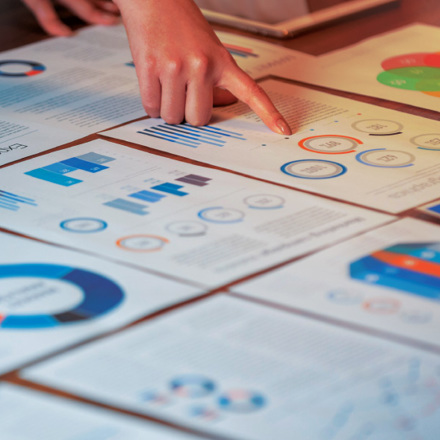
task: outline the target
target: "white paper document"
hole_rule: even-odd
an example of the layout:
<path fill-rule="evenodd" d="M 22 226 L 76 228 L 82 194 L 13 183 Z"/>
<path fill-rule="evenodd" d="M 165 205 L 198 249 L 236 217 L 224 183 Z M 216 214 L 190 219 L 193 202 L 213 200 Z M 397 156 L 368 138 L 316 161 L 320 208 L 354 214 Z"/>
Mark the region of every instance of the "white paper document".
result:
<path fill-rule="evenodd" d="M 92 257 L 7 234 L 0 233 L 0 374 L 30 361 L 108 331 L 116 329 L 160 309 L 202 294 L 199 290 L 176 282 L 97 259 Z"/>
<path fill-rule="evenodd" d="M 440 181 L 440 128 L 437 122 L 307 89 L 274 80 L 268 80 L 261 83 L 292 126 L 300 127 L 294 135 L 286 137 L 272 133 L 245 105 L 240 103 L 215 111 L 214 122 L 209 126 L 197 128 L 186 125 L 170 126 L 157 119 L 144 120 L 105 132 L 104 135 L 147 146 L 260 178 L 393 213 L 397 213 L 430 201 L 438 196 Z"/>
<path fill-rule="evenodd" d="M 292 308 L 371 330 L 384 332 L 423 344 L 440 347 L 440 227 L 416 219 L 404 219 L 350 240 L 246 283 L 234 287 L 235 292 Z"/>
<path fill-rule="evenodd" d="M 76 36 L 68 38 L 54 38 L 9 51 L 0 53 L 0 165 L 38 153 L 96 132 L 145 115 L 141 102 L 137 79 L 123 25 L 112 27 L 92 27 L 79 31 Z"/>
<path fill-rule="evenodd" d="M 144 421 L 70 400 L 64 399 L 18 386 L 2 383 L 0 387 L 0 416 L 1 436 L 2 440 L 195 440 L 201 438 L 186 434 Z"/>
<path fill-rule="evenodd" d="M 340 50 L 309 60 L 304 59 L 301 64 L 294 61 L 289 64 L 274 65 L 272 72 L 273 75 L 331 88 L 403 103 L 440 112 L 440 27 L 421 24 L 414 24 L 397 30 L 374 37 Z"/>
<path fill-rule="evenodd" d="M 320 440 L 346 439 L 437 440 L 440 427 L 439 382 L 440 357 L 371 336 L 231 297 L 219 296 L 197 303 L 82 348 L 24 371 L 24 377 L 92 400 L 146 414 L 215 434 L 250 440 L 290 440 L 295 439 Z"/>
<path fill-rule="evenodd" d="M 273 74 L 274 70 L 286 66 L 290 67 L 293 65 L 300 66 L 305 62 L 310 62 L 316 58 L 314 56 L 260 40 L 256 38 L 251 38 L 227 32 L 220 31 L 216 31 L 217 36 L 241 68 L 254 78 L 261 78 L 268 75 Z"/>
<path fill-rule="evenodd" d="M 247 178 L 162 157 L 102 140 L 97 140 L 20 163 L 2 170 L 2 184 L 0 189 L 6 192 L 0 200 L 0 225 L 25 234 L 95 253 L 210 287 L 218 286 L 389 221 L 392 217 L 345 205 Z"/>

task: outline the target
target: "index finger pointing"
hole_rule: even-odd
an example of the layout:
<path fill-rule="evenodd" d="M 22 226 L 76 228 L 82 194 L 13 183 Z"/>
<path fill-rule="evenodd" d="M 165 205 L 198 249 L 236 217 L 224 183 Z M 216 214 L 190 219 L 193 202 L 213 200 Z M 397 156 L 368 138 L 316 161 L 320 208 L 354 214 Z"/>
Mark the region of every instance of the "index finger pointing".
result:
<path fill-rule="evenodd" d="M 252 78 L 238 67 L 235 66 L 224 73 L 220 86 L 228 90 L 240 100 L 247 104 L 261 119 L 271 130 L 279 134 L 286 135 L 291 135 L 292 131 L 286 120 L 276 108 L 267 94 Z"/>

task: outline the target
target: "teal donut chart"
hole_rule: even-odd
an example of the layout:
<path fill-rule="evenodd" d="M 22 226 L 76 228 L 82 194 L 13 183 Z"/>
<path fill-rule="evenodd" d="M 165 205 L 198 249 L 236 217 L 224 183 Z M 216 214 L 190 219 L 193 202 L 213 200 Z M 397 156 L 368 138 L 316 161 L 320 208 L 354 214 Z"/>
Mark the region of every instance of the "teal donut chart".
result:
<path fill-rule="evenodd" d="M 0 315 L 0 329 L 24 329 L 47 328 L 93 319 L 108 312 L 118 306 L 124 299 L 124 293 L 118 284 L 103 276 L 87 270 L 66 266 L 50 264 L 8 264 L 0 266 L 0 279 L 19 277 L 28 277 L 48 279 L 63 281 L 72 284 L 83 291 L 83 300 L 71 310 L 54 314 Z"/>

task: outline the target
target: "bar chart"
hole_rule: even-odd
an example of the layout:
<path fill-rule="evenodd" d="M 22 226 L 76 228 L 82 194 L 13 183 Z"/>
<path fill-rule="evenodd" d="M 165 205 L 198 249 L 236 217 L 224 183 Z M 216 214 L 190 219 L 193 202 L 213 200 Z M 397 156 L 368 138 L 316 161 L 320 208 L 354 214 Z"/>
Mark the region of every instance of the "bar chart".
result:
<path fill-rule="evenodd" d="M 38 206 L 34 199 L 29 198 L 25 197 L 6 191 L 0 190 L 0 208 L 6 209 L 12 211 L 18 211 L 20 208 L 20 204 L 35 206 Z"/>
<path fill-rule="evenodd" d="M 155 204 L 163 201 L 166 197 L 171 196 L 183 197 L 190 194 L 183 185 L 176 184 L 171 182 L 164 182 L 153 186 L 152 186 L 147 189 L 142 189 L 135 192 L 131 192 L 126 196 L 132 199 L 136 199 L 136 201 L 128 200 L 120 197 L 103 203 L 104 206 L 110 207 L 128 212 L 129 213 L 143 216 L 148 214 L 149 205 L 140 202 Z M 190 174 L 174 179 L 177 181 L 198 187 L 205 187 L 212 179 L 194 174 Z"/>
<path fill-rule="evenodd" d="M 79 170 L 94 174 L 110 168 L 102 164 L 115 160 L 114 158 L 91 152 L 90 152 L 83 155 L 77 156 L 39 168 L 26 172 L 26 175 L 58 185 L 68 187 L 83 182 L 83 180 L 67 175 Z"/>
<path fill-rule="evenodd" d="M 215 147 L 223 147 L 228 141 L 232 139 L 245 141 L 247 139 L 240 133 L 223 129 L 210 125 L 200 127 L 192 126 L 186 123 L 177 125 L 172 125 L 165 123 L 158 123 L 147 121 L 150 125 L 142 130 L 137 131 L 137 133 L 154 138 L 159 139 L 192 148 L 196 148 L 202 145 L 211 145 Z"/>

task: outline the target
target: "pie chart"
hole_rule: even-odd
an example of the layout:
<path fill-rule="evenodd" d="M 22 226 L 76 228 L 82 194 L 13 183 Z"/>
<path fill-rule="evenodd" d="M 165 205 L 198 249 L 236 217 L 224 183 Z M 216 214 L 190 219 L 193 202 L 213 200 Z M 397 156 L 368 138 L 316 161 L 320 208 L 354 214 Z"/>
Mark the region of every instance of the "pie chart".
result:
<path fill-rule="evenodd" d="M 75 291 L 80 293 L 79 300 L 65 309 L 50 313 L 45 313 L 40 310 L 34 313 L 28 307 L 26 313 L 2 313 L 0 308 L 0 329 L 24 329 L 51 328 L 67 324 L 94 319 L 110 311 L 119 305 L 123 300 L 125 295 L 120 286 L 105 276 L 87 270 L 66 266 L 51 264 L 40 264 L 8 264 L 0 265 L 0 281 L 9 281 L 13 278 L 20 280 L 29 280 L 29 284 L 26 288 L 11 290 L 2 296 L 2 302 L 8 300 L 16 304 L 20 301 L 35 304 L 34 308 L 38 308 L 38 302 L 43 300 L 44 295 L 64 295 L 73 287 Z M 58 283 L 58 289 L 44 286 L 44 280 Z M 37 292 L 31 290 L 32 283 L 42 285 Z"/>
<path fill-rule="evenodd" d="M 377 76 L 377 80 L 381 83 L 385 85 L 400 89 L 418 91 L 431 96 L 440 97 L 440 52 L 428 53 L 420 52 L 422 53 L 413 53 L 401 55 L 389 58 L 383 61 L 381 65 L 384 70 Z"/>
<path fill-rule="evenodd" d="M 47 68 L 42 64 L 37 62 L 21 60 L 4 60 L 0 62 L 0 76 L 7 77 L 28 77 L 37 75 L 43 73 Z"/>

